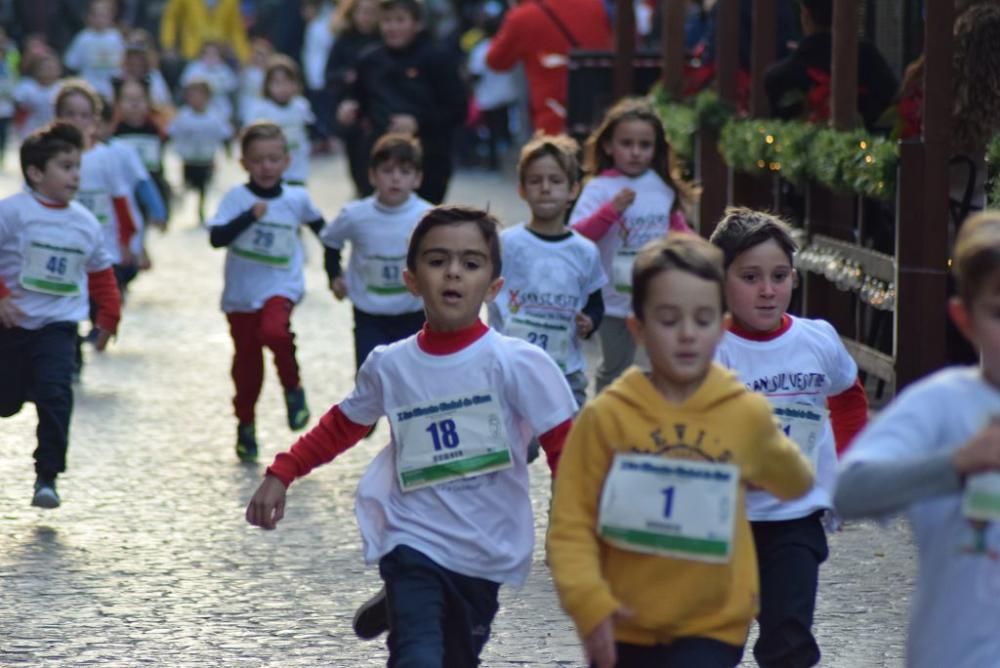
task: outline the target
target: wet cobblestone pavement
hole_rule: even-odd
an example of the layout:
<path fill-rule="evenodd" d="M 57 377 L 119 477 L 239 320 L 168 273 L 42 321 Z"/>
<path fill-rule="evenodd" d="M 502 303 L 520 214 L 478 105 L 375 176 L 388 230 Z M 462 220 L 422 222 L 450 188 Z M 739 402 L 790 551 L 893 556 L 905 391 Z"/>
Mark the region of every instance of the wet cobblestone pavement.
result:
<path fill-rule="evenodd" d="M 378 587 L 377 572 L 363 565 L 353 511 L 353 492 L 364 467 L 386 440 L 384 421 L 375 436 L 291 487 L 286 517 L 277 531 L 265 533 L 245 524 L 242 511 L 272 455 L 292 443 L 277 378 L 270 366 L 258 410 L 261 465 L 240 465 L 234 456 L 235 422 L 231 414 L 230 343 L 225 318 L 218 309 L 224 253 L 212 249 L 186 206 L 165 235 L 153 232 L 148 242 L 155 269 L 134 282 L 119 338 L 104 355 L 91 354 L 76 393 L 68 472 L 58 480 L 64 506 L 51 512 L 30 508 L 35 419 L 32 405 L 0 427 L 0 666 L 383 666 L 387 656 L 382 642 L 359 642 L 349 629 L 353 610 Z M 914 566 L 908 532 L 900 525 L 852 524 L 831 540 L 831 560 L 823 567 L 816 627 L 826 667 L 902 666 L 903 639 Z M 583 665 L 575 633 L 556 602 L 541 550 L 549 485 L 547 469 L 540 460 L 532 469 L 538 540 L 532 577 L 523 590 L 506 589 L 482 663 L 490 667 Z M 315 418 L 350 389 L 353 373 L 350 305 L 334 301 L 326 289 L 319 247 L 310 237 L 306 297 L 293 316 L 304 385 Z M 451 200 L 489 207 L 509 224 L 523 214 L 508 177 L 464 173 L 452 183 Z M 314 163 L 311 192 L 328 218 L 349 196 L 344 166 L 336 158 Z M 234 162 L 223 167 L 217 183 L 229 185 L 243 179 Z M 0 180 L 0 193 L 8 194 L 19 186 L 10 169 Z"/>

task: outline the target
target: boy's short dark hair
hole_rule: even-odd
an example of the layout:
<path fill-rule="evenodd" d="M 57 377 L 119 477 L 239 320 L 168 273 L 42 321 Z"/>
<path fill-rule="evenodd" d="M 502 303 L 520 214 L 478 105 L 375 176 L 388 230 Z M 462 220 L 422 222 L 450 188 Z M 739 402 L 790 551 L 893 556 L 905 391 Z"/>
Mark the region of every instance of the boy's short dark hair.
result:
<path fill-rule="evenodd" d="M 44 172 L 48 162 L 57 155 L 73 151 L 82 152 L 84 143 L 83 135 L 75 126 L 64 122 L 55 122 L 47 126 L 38 129 L 28 135 L 22 143 L 20 149 L 20 161 L 22 172 L 27 183 L 33 186 L 28 176 L 28 168 L 33 166 Z"/>
<path fill-rule="evenodd" d="M 499 235 L 500 225 L 498 220 L 489 212 L 472 207 L 449 205 L 435 207 L 429 210 L 418 223 L 411 234 L 408 247 L 406 260 L 407 268 L 411 273 L 415 273 L 421 242 L 431 229 L 445 225 L 455 225 L 469 223 L 475 224 L 481 233 L 489 249 L 489 255 L 492 266 L 492 279 L 500 277 L 502 267 L 501 250 Z"/>
<path fill-rule="evenodd" d="M 778 217 L 767 212 L 741 207 L 728 207 L 722 219 L 710 237 L 710 241 L 722 250 L 724 258 L 724 267 L 727 271 L 737 257 L 748 250 L 770 240 L 775 241 L 788 258 L 791 265 L 797 246 L 791 235 L 790 227 Z"/>
<path fill-rule="evenodd" d="M 993 287 L 990 279 L 994 277 L 1000 269 L 1000 211 L 984 211 L 973 216 L 963 223 L 956 239 L 953 256 L 952 270 L 957 284 L 958 297 L 969 307 L 986 289 Z"/>
<path fill-rule="evenodd" d="M 580 170 L 578 156 L 580 149 L 579 144 L 566 134 L 553 135 L 537 134 L 521 150 L 517 169 L 519 182 L 523 184 L 526 171 L 531 164 L 542 157 L 549 156 L 553 158 L 567 177 L 571 185 L 577 184 L 580 177 Z"/>
<path fill-rule="evenodd" d="M 720 297 L 720 313 L 725 309 L 723 255 L 720 249 L 695 234 L 676 234 L 650 241 L 640 250 L 633 265 L 632 280 L 632 311 L 641 322 L 644 318 L 643 310 L 652 281 L 658 276 L 666 271 L 675 270 L 691 274 L 703 279 L 717 283 Z"/>
<path fill-rule="evenodd" d="M 833 0 L 800 0 L 800 4 L 808 11 L 814 22 L 819 28 L 827 29 L 832 26 L 833 16 Z"/>
<path fill-rule="evenodd" d="M 78 78 L 69 79 L 62 83 L 57 94 L 54 104 L 54 108 L 56 116 L 60 116 L 64 104 L 67 99 L 75 95 L 79 95 L 87 98 L 92 107 L 95 117 L 98 117 L 104 104 L 101 97 L 91 85 L 85 80 Z"/>
<path fill-rule="evenodd" d="M 422 171 L 422 161 L 423 153 L 421 144 L 419 140 L 407 134 L 399 133 L 388 133 L 379 138 L 372 150 L 369 162 L 369 168 L 373 170 L 386 163 L 394 163 L 412 167 L 418 171 Z"/>
<path fill-rule="evenodd" d="M 407 12 L 417 21 L 422 21 L 424 12 L 423 3 L 421 0 L 379 0 L 378 5 L 379 12 L 383 12 L 396 9 L 401 9 Z"/>
<path fill-rule="evenodd" d="M 256 141 L 279 139 L 285 144 L 287 149 L 287 140 L 280 126 L 273 122 L 261 120 L 253 122 L 248 125 L 241 131 L 240 138 L 240 142 L 241 154 L 245 155 L 248 151 L 249 147 Z"/>

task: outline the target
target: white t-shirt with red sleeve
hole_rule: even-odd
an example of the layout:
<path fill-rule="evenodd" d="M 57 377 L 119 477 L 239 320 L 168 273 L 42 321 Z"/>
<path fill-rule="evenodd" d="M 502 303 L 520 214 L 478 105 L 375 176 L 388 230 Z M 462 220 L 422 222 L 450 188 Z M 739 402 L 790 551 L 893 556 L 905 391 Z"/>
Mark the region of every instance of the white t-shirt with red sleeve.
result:
<path fill-rule="evenodd" d="M 300 236 L 301 226 L 323 218 L 304 188 L 282 184 L 280 196 L 262 200 L 267 202 L 267 212 L 247 228 L 228 246 L 225 264 L 225 282 L 222 299 L 222 309 L 225 313 L 258 311 L 271 297 L 284 297 L 296 303 L 301 300 L 305 290 L 305 282 L 303 269 L 304 255 Z M 245 185 L 240 185 L 225 194 L 214 217 L 206 223 L 209 227 L 225 225 L 252 208 L 261 199 Z"/>
<path fill-rule="evenodd" d="M 728 330 L 716 351 L 716 360 L 736 374 L 749 390 L 764 394 L 769 400 L 787 435 L 800 446 L 815 468 L 816 485 L 807 495 L 792 501 L 782 502 L 766 492 L 753 491 L 746 493 L 747 518 L 752 521 L 779 521 L 805 517 L 817 511 L 832 508 L 832 497 L 836 481 L 837 459 L 834 435 L 827 408 L 827 399 L 851 388 L 856 383 L 858 368 L 833 326 L 825 321 L 787 316 L 787 329 L 773 338 L 754 340 Z"/>
<path fill-rule="evenodd" d="M 101 226 L 106 250 L 113 263 L 120 263 L 122 259 L 120 245 L 119 224 L 113 202 L 114 198 L 128 198 L 131 192 L 128 182 L 121 167 L 119 157 L 107 144 L 99 143 L 85 151 L 81 156 L 80 183 L 75 200 L 88 209 L 97 219 Z"/>
<path fill-rule="evenodd" d="M 676 196 L 672 188 L 652 168 L 635 177 L 627 176 L 613 169 L 588 180 L 570 215 L 570 226 L 594 214 L 611 201 L 618 192 L 627 187 L 635 191 L 635 199 L 610 230 L 595 242 L 600 252 L 602 265 L 609 281 L 603 290 L 605 314 L 614 317 L 625 318 L 631 310 L 631 272 L 636 254 L 649 241 L 667 235 L 670 227 L 670 214 Z"/>
<path fill-rule="evenodd" d="M 112 263 L 104 247 L 101 227 L 91 213 L 74 201 L 67 206 L 45 205 L 27 190 L 0 200 L 0 279 L 11 293 L 13 304 L 24 314 L 17 326 L 34 331 L 54 322 L 77 322 L 89 317 L 88 273 L 109 269 Z"/>
<path fill-rule="evenodd" d="M 534 540 L 534 525 L 529 493 L 527 449 L 532 436 L 546 433 L 573 417 L 577 405 L 560 369 L 542 350 L 523 341 L 489 330 L 473 343 L 451 354 L 433 355 L 421 349 L 415 336 L 375 350 L 360 368 L 355 389 L 338 407 L 351 422 L 368 426 L 384 415 L 389 418 L 392 436 L 389 444 L 374 458 L 358 485 L 356 509 L 367 562 L 373 563 L 399 545 L 407 545 L 452 571 L 501 583 L 522 584 L 529 573 Z M 457 471 L 466 471 L 466 477 L 447 479 Z"/>

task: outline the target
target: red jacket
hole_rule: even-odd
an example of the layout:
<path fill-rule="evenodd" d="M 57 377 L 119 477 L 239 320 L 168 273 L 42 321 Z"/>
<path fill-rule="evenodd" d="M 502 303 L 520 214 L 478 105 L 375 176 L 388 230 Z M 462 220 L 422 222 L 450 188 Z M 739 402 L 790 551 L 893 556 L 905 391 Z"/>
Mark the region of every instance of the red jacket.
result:
<path fill-rule="evenodd" d="M 487 64 L 492 70 L 502 71 L 511 69 L 519 62 L 523 62 L 528 85 L 533 126 L 551 134 L 563 132 L 565 124 L 565 107 L 567 96 L 567 57 L 572 45 L 566 34 L 572 37 L 577 49 L 611 49 L 613 36 L 607 13 L 601 0 L 524 0 L 508 13 L 490 47 L 487 57 Z M 539 5 L 543 3 L 564 27 L 566 31 Z"/>

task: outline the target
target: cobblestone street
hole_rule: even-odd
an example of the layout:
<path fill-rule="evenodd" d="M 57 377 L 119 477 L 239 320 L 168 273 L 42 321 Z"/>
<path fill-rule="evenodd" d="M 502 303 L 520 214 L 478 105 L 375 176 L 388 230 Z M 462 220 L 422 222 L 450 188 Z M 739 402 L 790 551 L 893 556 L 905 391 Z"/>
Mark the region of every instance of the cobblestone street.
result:
<path fill-rule="evenodd" d="M 232 415 L 231 346 L 226 321 L 219 309 L 224 251 L 211 249 L 189 202 L 176 213 L 168 233 L 151 232 L 148 244 L 155 268 L 134 282 L 118 338 L 102 356 L 89 352 L 81 384 L 77 386 L 67 473 L 58 480 L 63 507 L 45 512 L 31 507 L 35 418 L 33 405 L 0 426 L 0 666 L 380 666 L 387 660 L 383 642 L 359 642 L 349 628 L 354 609 L 380 586 L 376 570 L 363 565 L 353 511 L 354 488 L 364 468 L 388 437 L 384 419 L 376 435 L 290 488 L 286 518 L 274 533 L 251 528 L 243 519 L 244 507 L 272 456 L 292 443 L 277 377 L 270 365 L 258 409 L 261 464 L 241 466 L 234 455 L 235 419 Z M 816 627 L 826 667 L 901 666 L 906 619 L 915 561 L 907 530 L 898 522 L 885 527 L 855 522 L 831 539 L 831 560 L 823 567 Z M 542 542 L 550 482 L 542 459 L 532 467 L 538 538 L 533 574 L 524 590 L 506 589 L 482 663 L 488 667 L 584 665 L 572 625 L 559 608 L 543 561 Z M 353 377 L 352 317 L 349 302 L 336 302 L 326 288 L 320 246 L 308 231 L 307 296 L 294 313 L 299 359 L 313 420 L 350 390 Z M 524 212 L 509 177 L 463 172 L 452 182 L 450 201 L 487 206 L 506 223 L 516 222 Z M 350 195 L 344 164 L 337 158 L 314 162 L 310 191 L 326 217 L 332 217 Z M 216 181 L 219 190 L 245 178 L 234 161 L 227 161 Z M 20 185 L 10 166 L 0 180 L 0 194 L 10 194 Z"/>

